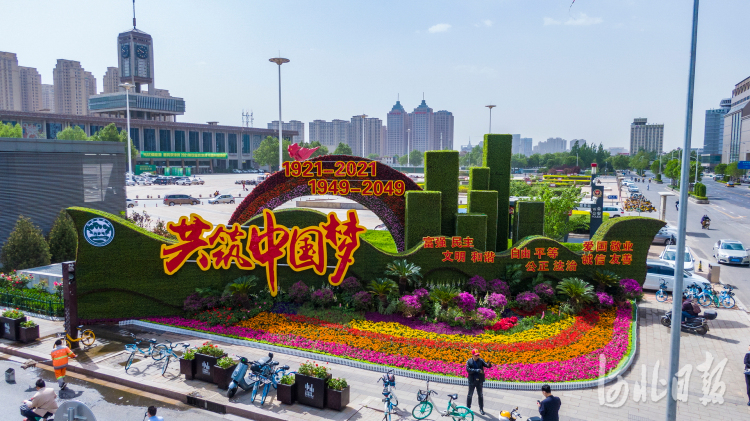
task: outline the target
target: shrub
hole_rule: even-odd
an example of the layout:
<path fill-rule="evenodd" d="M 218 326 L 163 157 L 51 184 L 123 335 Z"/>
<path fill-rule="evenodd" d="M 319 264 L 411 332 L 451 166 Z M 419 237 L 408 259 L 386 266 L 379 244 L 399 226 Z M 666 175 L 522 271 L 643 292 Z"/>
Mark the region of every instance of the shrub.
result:
<path fill-rule="evenodd" d="M 400 298 L 400 306 L 402 311 L 406 316 L 410 317 L 415 315 L 422 310 L 422 305 L 418 297 L 414 295 L 405 295 Z"/>
<path fill-rule="evenodd" d="M 422 300 L 429 297 L 429 293 L 426 289 L 422 288 L 415 290 L 413 294 L 416 297 L 420 300 Z"/>
<path fill-rule="evenodd" d="M 298 282 L 292 285 L 289 290 L 289 296 L 291 300 L 297 303 L 302 303 L 308 300 L 310 296 L 310 291 L 308 286 L 302 281 L 298 281 Z"/>
<path fill-rule="evenodd" d="M 473 311 L 476 307 L 477 302 L 475 297 L 471 293 L 465 292 L 460 292 L 454 299 L 458 307 L 463 311 L 467 313 Z"/>
<path fill-rule="evenodd" d="M 20 327 L 27 328 L 32 328 L 38 325 L 32 320 L 28 320 L 24 322 L 22 322 L 20 323 Z"/>
<path fill-rule="evenodd" d="M 327 307 L 334 303 L 334 294 L 332 290 L 328 288 L 322 288 L 324 289 L 315 290 L 311 295 L 311 300 L 314 305 L 322 307 Z"/>
<path fill-rule="evenodd" d="M 295 375 L 293 374 L 286 374 L 284 375 L 283 375 L 279 382 L 280 384 L 287 385 L 291 385 L 295 384 Z"/>
<path fill-rule="evenodd" d="M 327 381 L 327 386 L 328 388 L 333 390 L 340 391 L 344 390 L 348 385 L 345 379 L 343 378 L 332 378 Z"/>
<path fill-rule="evenodd" d="M 443 309 L 447 309 L 452 302 L 454 302 L 455 297 L 458 295 L 459 291 L 454 288 L 450 286 L 437 286 L 439 287 L 434 287 L 430 293 L 430 299 L 437 304 Z"/>
<path fill-rule="evenodd" d="M 346 293 L 353 294 L 362 290 L 361 284 L 355 277 L 351 276 L 344 279 L 340 285 L 341 289 Z"/>
<path fill-rule="evenodd" d="M 477 309 L 477 314 L 483 321 L 488 322 L 496 318 L 497 316 L 496 312 L 491 309 L 482 307 Z"/>
<path fill-rule="evenodd" d="M 487 329 L 495 331 L 501 330 L 505 331 L 510 329 L 516 325 L 518 321 L 517 317 L 513 316 L 515 317 L 504 318 L 498 321 L 491 326 L 487 327 Z"/>
<path fill-rule="evenodd" d="M 235 360 L 230 357 L 223 357 L 218 360 L 216 365 L 223 369 L 227 369 L 237 364 Z"/>
<path fill-rule="evenodd" d="M 554 297 L 555 293 L 554 289 L 550 285 L 546 283 L 540 283 L 534 287 L 534 292 L 539 296 L 541 300 L 546 301 L 550 301 Z"/>
<path fill-rule="evenodd" d="M 182 356 L 182 359 L 187 360 L 193 360 L 195 357 L 196 352 L 197 354 L 197 349 L 195 348 L 190 348 L 185 351 Z"/>
<path fill-rule="evenodd" d="M 257 314 L 260 311 L 252 312 L 239 308 L 230 308 L 216 308 L 200 312 L 193 317 L 198 320 L 207 323 L 212 326 L 220 325 L 225 326 L 230 326 Z"/>
<path fill-rule="evenodd" d="M 3 246 L 0 255 L 0 261 L 5 269 L 10 270 L 17 270 L 49 265 L 51 257 L 49 247 L 42 233 L 41 229 L 34 224 L 30 219 L 20 215 L 13 230 Z"/>
<path fill-rule="evenodd" d="M 583 306 L 585 304 L 593 302 L 595 298 L 593 286 L 579 278 L 565 278 L 558 284 L 557 288 L 560 293 L 568 297 L 571 308 L 573 312 L 579 311 Z"/>
<path fill-rule="evenodd" d="M 219 303 L 220 298 L 215 296 L 201 297 L 198 292 L 190 295 L 185 299 L 183 306 L 184 310 L 191 315 L 206 310 L 215 308 Z"/>
<path fill-rule="evenodd" d="M 619 282 L 622 289 L 626 298 L 631 299 L 638 299 L 642 298 L 643 292 L 641 285 L 637 281 L 633 279 L 623 279 Z"/>
<path fill-rule="evenodd" d="M 23 312 L 22 312 L 17 309 L 10 309 L 3 311 L 2 316 L 3 317 L 14 319 L 19 319 L 23 317 L 25 317 L 24 316 Z"/>
<path fill-rule="evenodd" d="M 496 293 L 490 293 L 487 299 L 488 305 L 492 308 L 497 309 L 501 309 L 507 306 L 508 302 L 506 296 L 502 294 Z"/>
<path fill-rule="evenodd" d="M 72 219 L 65 210 L 61 210 L 53 224 L 49 234 L 49 248 L 51 255 L 51 262 L 56 263 L 75 260 L 76 256 L 77 242 L 77 234 L 75 226 Z"/>
<path fill-rule="evenodd" d="M 536 308 L 541 304 L 541 300 L 539 296 L 535 293 L 528 291 L 520 293 L 516 297 L 516 301 L 521 309 L 526 311 L 530 311 Z"/>
<path fill-rule="evenodd" d="M 694 188 L 694 192 L 696 196 L 706 197 L 706 187 L 703 183 L 699 182 L 695 184 Z"/>
<path fill-rule="evenodd" d="M 365 311 L 371 309 L 373 304 L 373 298 L 371 293 L 365 291 L 361 291 L 357 293 L 352 297 L 352 303 L 355 309 L 361 311 Z"/>
<path fill-rule="evenodd" d="M 510 289 L 507 283 L 500 279 L 494 279 L 488 282 L 488 291 L 504 295 L 505 297 L 510 296 Z"/>
<path fill-rule="evenodd" d="M 597 292 L 596 294 L 599 304 L 604 307 L 610 307 L 614 305 L 614 301 L 612 297 L 608 294 L 604 292 Z"/>
<path fill-rule="evenodd" d="M 208 341 L 202 344 L 195 352 L 205 355 L 216 357 L 223 357 L 225 354 L 224 350 L 223 350 L 216 345 L 212 344 L 212 342 Z"/>
<path fill-rule="evenodd" d="M 466 286 L 471 290 L 477 293 L 483 293 L 487 291 L 487 284 L 486 280 L 482 277 L 478 275 L 470 278 Z"/>
<path fill-rule="evenodd" d="M 310 362 L 309 360 L 302 364 L 301 363 L 297 372 L 302 375 L 324 379 L 328 376 L 328 368 L 324 366 L 321 366 L 314 362 Z"/>

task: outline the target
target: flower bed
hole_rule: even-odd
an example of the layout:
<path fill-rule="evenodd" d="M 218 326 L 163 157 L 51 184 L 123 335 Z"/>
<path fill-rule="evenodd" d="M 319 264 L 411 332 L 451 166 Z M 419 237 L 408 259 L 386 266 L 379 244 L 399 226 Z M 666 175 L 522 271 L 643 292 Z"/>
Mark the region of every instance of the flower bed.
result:
<path fill-rule="evenodd" d="M 464 377 L 466 360 L 471 349 L 479 348 L 485 359 L 493 363 L 493 368 L 486 370 L 486 377 L 490 380 L 533 382 L 555 382 L 594 379 L 599 375 L 599 357 L 602 353 L 607 358 L 606 371 L 611 371 L 624 359 L 630 347 L 630 336 L 633 310 L 630 304 L 600 311 L 586 311 L 577 316 L 565 317 L 553 323 L 537 325 L 529 329 L 513 333 L 504 331 L 458 332 L 445 330 L 445 333 L 420 329 L 419 323 L 401 323 L 393 317 L 390 321 L 364 320 L 356 319 L 345 325 L 305 316 L 263 312 L 233 326 L 211 326 L 207 323 L 176 317 L 146 319 L 152 322 L 304 350 L 406 369 L 445 375 Z"/>

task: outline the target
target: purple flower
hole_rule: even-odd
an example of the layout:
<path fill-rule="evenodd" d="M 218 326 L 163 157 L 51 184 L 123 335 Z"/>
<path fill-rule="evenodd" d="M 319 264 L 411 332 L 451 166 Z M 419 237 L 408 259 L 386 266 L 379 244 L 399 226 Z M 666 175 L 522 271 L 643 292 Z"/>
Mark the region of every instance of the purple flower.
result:
<path fill-rule="evenodd" d="M 308 299 L 310 294 L 309 287 L 302 281 L 298 281 L 297 283 L 293 284 L 290 288 L 289 292 L 289 296 L 294 302 L 298 303 L 302 303 Z"/>
<path fill-rule="evenodd" d="M 488 297 L 488 302 L 489 306 L 496 309 L 505 307 L 507 304 L 507 299 L 505 295 L 497 293 L 491 293 Z"/>
<path fill-rule="evenodd" d="M 414 295 L 405 295 L 400 298 L 400 301 L 403 302 L 406 307 L 413 312 L 417 312 L 421 310 L 422 306 L 418 298 Z"/>
<path fill-rule="evenodd" d="M 364 291 L 360 291 L 353 295 L 352 300 L 354 307 L 359 310 L 366 310 L 371 306 L 372 302 L 372 295 L 368 292 Z"/>
<path fill-rule="evenodd" d="M 421 300 L 423 298 L 429 297 L 429 293 L 426 289 L 422 288 L 415 290 L 413 294 L 416 297 Z"/>
<path fill-rule="evenodd" d="M 539 297 L 544 299 L 552 297 L 555 293 L 552 287 L 545 283 L 540 283 L 534 287 L 534 291 Z"/>
<path fill-rule="evenodd" d="M 602 306 L 609 307 L 613 306 L 614 305 L 614 301 L 612 297 L 608 294 L 604 292 L 597 292 L 596 294 L 599 302 Z"/>
<path fill-rule="evenodd" d="M 540 305 L 541 301 L 538 295 L 532 292 L 527 291 L 521 293 L 516 296 L 516 301 L 523 310 L 528 311 L 532 310 Z"/>
<path fill-rule="evenodd" d="M 470 290 L 481 292 L 486 292 L 487 288 L 487 284 L 486 280 L 482 277 L 477 275 L 469 279 L 467 285 Z"/>
<path fill-rule="evenodd" d="M 351 276 L 344 279 L 340 285 L 343 291 L 350 293 L 354 293 L 362 290 L 361 284 L 355 277 Z"/>
<path fill-rule="evenodd" d="M 506 297 L 510 296 L 510 290 L 507 283 L 500 279 L 494 279 L 488 282 L 488 291 L 489 291 L 505 295 Z"/>
<path fill-rule="evenodd" d="M 482 307 L 477 309 L 477 315 L 481 317 L 485 321 L 489 321 L 495 319 L 497 316 L 496 312 L 488 308 L 487 308 Z"/>
<path fill-rule="evenodd" d="M 642 288 L 636 280 L 632 279 L 620 279 L 620 285 L 624 292 L 626 297 L 631 299 L 635 298 L 643 294 Z"/>
<path fill-rule="evenodd" d="M 476 307 L 476 299 L 471 293 L 467 292 L 460 292 L 454 299 L 457 305 L 461 310 L 465 312 L 469 312 L 473 311 Z"/>
<path fill-rule="evenodd" d="M 333 291 L 327 288 L 325 288 L 314 291 L 311 296 L 311 301 L 316 305 L 323 306 L 327 306 L 333 303 L 334 299 L 334 295 Z"/>

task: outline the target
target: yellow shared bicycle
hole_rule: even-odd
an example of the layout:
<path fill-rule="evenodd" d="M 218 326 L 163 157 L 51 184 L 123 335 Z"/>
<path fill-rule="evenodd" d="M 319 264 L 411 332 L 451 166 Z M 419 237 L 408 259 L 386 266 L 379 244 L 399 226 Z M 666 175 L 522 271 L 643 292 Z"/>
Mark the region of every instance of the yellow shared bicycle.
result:
<path fill-rule="evenodd" d="M 72 348 L 72 342 L 80 342 L 86 346 L 90 346 L 94 344 L 95 340 L 95 335 L 93 331 L 89 329 L 84 329 L 83 325 L 77 327 L 78 334 L 78 338 L 76 339 L 73 338 L 65 332 L 61 332 L 56 335 L 59 337 L 65 337 L 66 344 L 68 348 Z"/>

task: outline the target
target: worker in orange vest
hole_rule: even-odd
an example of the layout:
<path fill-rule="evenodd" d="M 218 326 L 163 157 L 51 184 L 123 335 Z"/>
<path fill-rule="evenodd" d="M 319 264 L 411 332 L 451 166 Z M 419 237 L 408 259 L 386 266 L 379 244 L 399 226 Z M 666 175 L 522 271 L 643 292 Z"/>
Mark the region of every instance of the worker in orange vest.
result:
<path fill-rule="evenodd" d="M 76 358 L 76 356 L 68 347 L 63 345 L 62 339 L 58 339 L 55 343 L 55 347 L 51 353 L 51 357 L 54 371 L 60 390 L 64 390 L 66 388 L 66 384 L 64 380 L 66 373 L 66 369 L 68 365 L 68 358 Z"/>

